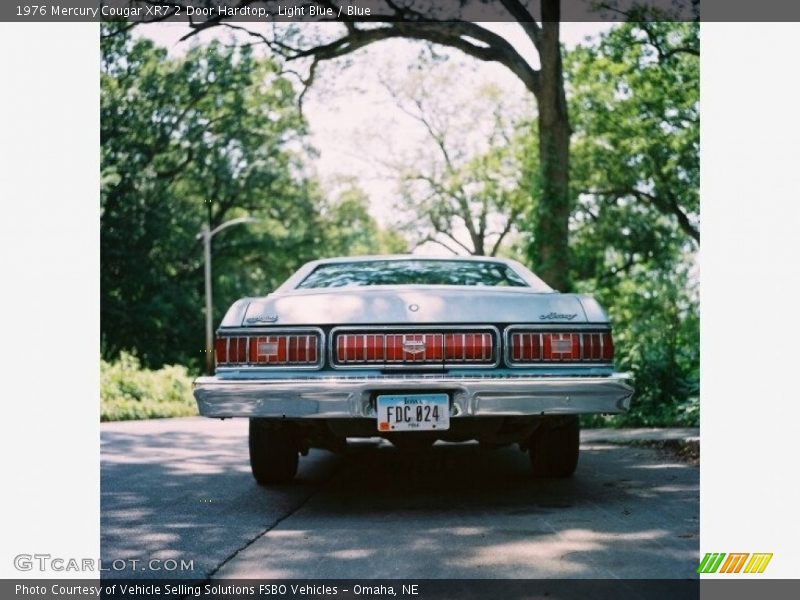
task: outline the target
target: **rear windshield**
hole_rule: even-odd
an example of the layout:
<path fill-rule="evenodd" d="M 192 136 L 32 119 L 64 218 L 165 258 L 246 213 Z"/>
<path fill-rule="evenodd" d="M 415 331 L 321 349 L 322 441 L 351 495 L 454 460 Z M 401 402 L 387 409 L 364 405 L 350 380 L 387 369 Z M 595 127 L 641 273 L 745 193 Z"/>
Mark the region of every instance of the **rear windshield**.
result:
<path fill-rule="evenodd" d="M 388 285 L 440 285 L 529 287 L 525 280 L 508 266 L 502 263 L 490 261 L 424 260 L 377 260 L 324 264 L 319 266 L 296 287 L 305 288 L 354 287 Z"/>

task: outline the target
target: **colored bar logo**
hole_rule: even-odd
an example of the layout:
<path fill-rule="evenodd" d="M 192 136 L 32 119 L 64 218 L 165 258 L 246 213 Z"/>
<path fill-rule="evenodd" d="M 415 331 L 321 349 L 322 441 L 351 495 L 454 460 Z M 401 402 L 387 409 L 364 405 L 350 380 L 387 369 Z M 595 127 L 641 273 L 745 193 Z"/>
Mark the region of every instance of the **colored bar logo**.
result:
<path fill-rule="evenodd" d="M 697 574 L 730 573 L 744 573 L 759 574 L 764 572 L 774 553 L 706 553 L 699 565 L 697 569 Z"/>

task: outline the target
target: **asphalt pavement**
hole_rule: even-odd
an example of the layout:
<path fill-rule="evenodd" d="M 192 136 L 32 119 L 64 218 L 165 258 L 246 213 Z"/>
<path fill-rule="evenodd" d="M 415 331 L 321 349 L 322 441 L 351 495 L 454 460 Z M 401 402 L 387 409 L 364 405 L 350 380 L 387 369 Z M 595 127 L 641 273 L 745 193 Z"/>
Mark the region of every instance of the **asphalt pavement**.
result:
<path fill-rule="evenodd" d="M 315 450 L 302 459 L 295 482 L 266 489 L 257 485 L 249 473 L 246 419 L 212 420 L 200 417 L 101 424 L 101 554 L 107 577 L 276 578 L 693 578 L 699 557 L 699 468 L 666 450 L 640 444 L 657 439 L 697 439 L 697 430 L 591 430 L 582 432 L 581 456 L 576 474 L 567 481 L 532 480 L 527 456 L 514 447 L 490 451 L 473 444 L 438 444 L 429 452 L 406 454 L 377 439 L 352 442 L 343 456 Z M 191 562 L 191 568 L 165 571 L 169 560 Z M 160 559 L 153 569 L 148 568 L 149 559 Z"/>

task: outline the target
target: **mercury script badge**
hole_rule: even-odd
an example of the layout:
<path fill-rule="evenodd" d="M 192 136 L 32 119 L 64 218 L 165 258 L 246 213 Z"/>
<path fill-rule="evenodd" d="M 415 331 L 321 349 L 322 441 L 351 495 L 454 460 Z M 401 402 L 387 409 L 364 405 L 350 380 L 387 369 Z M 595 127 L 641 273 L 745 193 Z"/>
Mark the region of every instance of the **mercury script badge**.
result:
<path fill-rule="evenodd" d="M 569 314 L 558 313 L 554 312 L 550 312 L 549 314 L 540 315 L 540 319 L 545 320 L 553 320 L 557 319 L 562 320 L 570 320 L 574 319 L 577 315 L 577 313 Z"/>
<path fill-rule="evenodd" d="M 265 314 L 267 315 L 259 315 L 252 317 L 247 318 L 246 321 L 248 323 L 257 323 L 261 322 L 270 323 L 276 322 L 279 316 L 275 315 Z"/>

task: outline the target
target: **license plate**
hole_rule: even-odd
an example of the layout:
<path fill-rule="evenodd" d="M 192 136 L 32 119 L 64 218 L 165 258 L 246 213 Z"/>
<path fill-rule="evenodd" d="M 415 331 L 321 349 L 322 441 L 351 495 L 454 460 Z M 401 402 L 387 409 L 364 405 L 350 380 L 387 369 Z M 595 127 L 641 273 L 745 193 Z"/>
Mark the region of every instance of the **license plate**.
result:
<path fill-rule="evenodd" d="M 445 430 L 449 429 L 449 401 L 448 394 L 412 394 L 378 395 L 376 401 L 378 431 L 383 432 Z"/>

